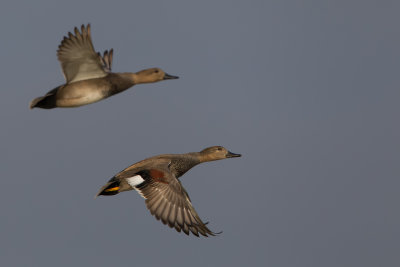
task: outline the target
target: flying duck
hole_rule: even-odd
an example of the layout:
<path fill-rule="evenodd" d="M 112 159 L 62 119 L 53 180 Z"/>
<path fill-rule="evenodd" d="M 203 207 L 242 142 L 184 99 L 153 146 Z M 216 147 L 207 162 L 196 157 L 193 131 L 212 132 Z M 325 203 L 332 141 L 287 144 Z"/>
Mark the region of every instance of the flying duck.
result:
<path fill-rule="evenodd" d="M 212 232 L 200 218 L 193 206 L 188 194 L 178 179 L 189 170 L 200 163 L 235 157 L 239 157 L 242 155 L 233 153 L 221 146 L 214 146 L 205 149 L 199 152 L 195 152 L 183 154 L 164 154 L 145 159 L 130 166 L 117 174 L 108 181 L 95 196 L 103 195 L 106 196 L 115 195 L 121 192 L 132 190 L 136 190 L 145 200 L 146 205 L 150 212 L 158 220 L 172 228 L 175 228 L 178 232 L 182 231 L 189 236 L 189 231 L 196 236 L 202 235 L 207 237 L 216 235 L 217 233 Z"/>
<path fill-rule="evenodd" d="M 93 103 L 99 101 L 126 90 L 134 85 L 142 83 L 152 83 L 164 80 L 173 79 L 178 79 L 178 76 L 169 75 L 159 68 L 153 68 L 147 69 L 134 73 L 115 73 L 111 72 L 112 61 L 113 57 L 113 48 L 109 51 L 106 50 L 103 55 L 95 51 L 91 39 L 91 32 L 90 23 L 86 27 L 82 24 L 80 33 L 76 26 L 72 35 L 71 31 L 62 41 L 57 52 L 57 57 L 61 64 L 62 70 L 67 83 L 57 87 L 50 91 L 44 96 L 36 98 L 30 102 L 31 109 L 36 107 L 46 109 L 50 109 L 58 107 L 76 107 Z"/>

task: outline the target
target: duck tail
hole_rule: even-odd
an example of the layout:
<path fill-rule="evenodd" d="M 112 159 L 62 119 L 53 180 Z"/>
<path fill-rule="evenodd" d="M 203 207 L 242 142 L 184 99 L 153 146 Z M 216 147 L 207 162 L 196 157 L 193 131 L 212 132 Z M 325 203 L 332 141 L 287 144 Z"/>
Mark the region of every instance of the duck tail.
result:
<path fill-rule="evenodd" d="M 43 97 L 39 97 L 34 99 L 30 102 L 30 109 L 32 109 L 36 107 L 41 107 L 40 102 L 44 100 L 46 98 L 44 95 Z"/>
<path fill-rule="evenodd" d="M 96 195 L 95 198 L 99 196 L 99 195 L 103 195 L 107 196 L 114 195 L 118 194 L 120 191 L 120 183 L 118 180 L 112 179 L 107 183 L 107 184 L 102 187 Z"/>
<path fill-rule="evenodd" d="M 61 86 L 59 86 L 50 91 L 44 96 L 33 99 L 30 103 L 30 109 L 32 109 L 36 107 L 46 109 L 51 109 L 56 107 L 55 103 L 56 101 L 55 96 L 58 90 Z"/>

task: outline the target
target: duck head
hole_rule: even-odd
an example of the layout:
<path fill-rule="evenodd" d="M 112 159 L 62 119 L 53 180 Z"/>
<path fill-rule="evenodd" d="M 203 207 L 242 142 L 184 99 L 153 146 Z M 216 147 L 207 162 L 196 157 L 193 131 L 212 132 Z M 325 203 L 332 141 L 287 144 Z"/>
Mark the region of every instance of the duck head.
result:
<path fill-rule="evenodd" d="M 213 146 L 205 149 L 199 152 L 200 160 L 202 162 L 212 161 L 236 157 L 241 157 L 241 154 L 232 153 L 225 148 L 221 146 Z"/>
<path fill-rule="evenodd" d="M 151 69 L 146 69 L 135 73 L 135 82 L 136 84 L 143 83 L 150 83 L 171 79 L 177 79 L 180 77 L 176 76 L 175 76 L 165 73 L 162 69 L 158 68 L 149 68 Z"/>

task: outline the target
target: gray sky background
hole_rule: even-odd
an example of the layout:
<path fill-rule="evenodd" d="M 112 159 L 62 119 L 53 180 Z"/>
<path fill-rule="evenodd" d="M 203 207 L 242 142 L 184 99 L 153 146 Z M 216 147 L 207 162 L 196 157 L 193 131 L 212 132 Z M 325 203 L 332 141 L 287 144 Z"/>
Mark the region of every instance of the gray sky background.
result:
<path fill-rule="evenodd" d="M 340 266 L 400 266 L 400 210 L 400 123 L 400 27 L 400 1 L 73 1 L 2 1 L 0 5 L 1 58 L 0 137 L 0 189 L 0 257 L 2 266 Z M 181 179 L 202 219 L 209 222 L 210 229 L 224 233 L 214 238 L 199 238 L 178 233 L 155 220 L 145 208 L 144 201 L 136 192 L 128 192 L 112 197 L 93 198 L 98 189 L 113 175 L 133 163 L 156 154 L 198 151 L 212 145 L 222 145 L 244 157 L 205 164 L 195 167 Z M 138 71 L 145 68 L 158 66 L 182 79 L 138 86 L 98 103 L 75 109 L 29 110 L 28 101 L 65 82 L 56 55 L 57 48 L 64 35 L 74 27 L 91 22 L 95 50 L 115 49 L 113 70 L 117 72 Z"/>

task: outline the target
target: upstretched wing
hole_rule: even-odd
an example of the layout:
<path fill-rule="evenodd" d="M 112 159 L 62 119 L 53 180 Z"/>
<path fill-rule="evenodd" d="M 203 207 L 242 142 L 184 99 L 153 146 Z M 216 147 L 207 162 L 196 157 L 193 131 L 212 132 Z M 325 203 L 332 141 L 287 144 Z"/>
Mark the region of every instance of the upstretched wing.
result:
<path fill-rule="evenodd" d="M 209 230 L 206 225 L 201 219 L 193 207 L 190 199 L 186 191 L 183 187 L 179 180 L 174 177 L 167 169 L 167 165 L 159 166 L 160 167 L 140 171 L 134 174 L 127 174 L 136 178 L 138 174 L 144 181 L 143 182 L 134 186 L 141 196 L 145 198 L 146 206 L 150 210 L 151 214 L 155 216 L 157 220 L 161 220 L 165 224 L 172 228 L 174 228 L 179 232 L 183 231 L 185 234 L 189 235 L 189 231 L 198 236 L 200 234 L 204 236 L 213 236 L 217 234 Z"/>
<path fill-rule="evenodd" d="M 106 50 L 104 52 L 103 57 L 98 51 L 97 55 L 98 54 L 99 59 L 101 62 L 103 68 L 107 73 L 111 72 L 112 66 L 113 53 L 113 49 L 110 49 L 110 51 Z"/>
<path fill-rule="evenodd" d="M 108 71 L 111 67 L 112 54 L 112 50 L 106 56 L 106 52 L 103 58 L 96 53 L 92 43 L 90 29 L 90 24 L 88 24 L 86 28 L 83 24 L 81 27 L 81 33 L 75 26 L 74 33 L 68 32 L 68 37 L 64 37 L 57 52 L 57 57 L 60 62 L 67 83 L 83 80 L 103 77 L 107 75 Z M 106 60 L 107 64 L 102 63 Z"/>

